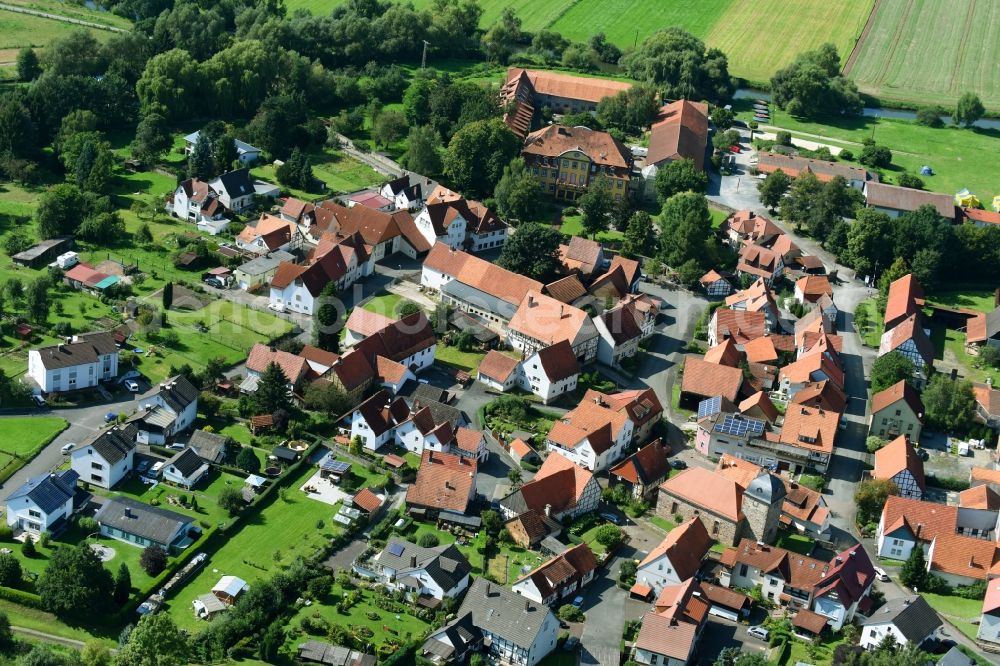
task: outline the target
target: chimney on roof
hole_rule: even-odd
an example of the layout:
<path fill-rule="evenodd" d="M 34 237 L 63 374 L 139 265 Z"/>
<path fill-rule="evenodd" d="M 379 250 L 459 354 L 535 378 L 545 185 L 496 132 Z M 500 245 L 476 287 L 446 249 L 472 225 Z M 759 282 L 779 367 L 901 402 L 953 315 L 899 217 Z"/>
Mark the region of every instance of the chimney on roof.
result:
<path fill-rule="evenodd" d="M 485 588 L 485 592 L 484 596 L 489 598 L 491 591 L 491 584 L 487 581 Z"/>
<path fill-rule="evenodd" d="M 551 508 L 552 508 L 551 504 L 546 504 L 544 508 L 544 512 L 546 517 L 550 517 L 551 515 Z"/>
<path fill-rule="evenodd" d="M 970 555 L 969 565 L 969 568 L 973 568 L 975 566 L 975 562 L 974 555 Z"/>
<path fill-rule="evenodd" d="M 528 307 L 534 307 L 535 304 L 533 295 L 529 294 L 528 297 Z"/>
<path fill-rule="evenodd" d="M 530 611 L 530 600 L 526 599 L 525 601 L 524 612 L 526 613 Z"/>
<path fill-rule="evenodd" d="M 417 559 L 415 555 L 411 555 L 410 560 L 410 566 L 411 568 L 415 568 L 417 563 Z"/>
<path fill-rule="evenodd" d="M 133 517 L 131 511 L 130 507 L 125 506 L 124 511 L 124 517 L 129 518 Z"/>

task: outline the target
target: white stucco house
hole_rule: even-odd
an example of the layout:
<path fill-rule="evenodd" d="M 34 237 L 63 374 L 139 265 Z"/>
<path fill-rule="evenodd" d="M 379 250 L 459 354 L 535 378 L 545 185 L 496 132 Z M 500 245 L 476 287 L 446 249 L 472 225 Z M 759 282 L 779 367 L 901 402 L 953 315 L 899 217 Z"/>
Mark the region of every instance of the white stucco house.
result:
<path fill-rule="evenodd" d="M 874 650 L 887 635 L 892 635 L 900 646 L 909 643 L 919 645 L 928 638 L 933 637 L 943 623 L 924 598 L 917 594 L 889 600 L 875 611 L 863 622 L 859 645 L 868 650 Z"/>
<path fill-rule="evenodd" d="M 73 336 L 58 344 L 28 351 L 28 375 L 43 393 L 63 392 L 95 387 L 99 382 L 114 379 L 118 374 L 119 352 L 111 333 L 95 333 L 86 335 Z"/>
<path fill-rule="evenodd" d="M 185 489 L 192 489 L 209 471 L 209 466 L 191 447 L 186 447 L 167 461 L 162 469 L 162 476 L 164 481 Z"/>
<path fill-rule="evenodd" d="M 71 467 L 84 482 L 106 489 L 113 488 L 134 469 L 134 456 L 137 444 L 138 426 L 132 422 L 120 425 L 116 425 L 102 432 L 97 433 L 79 444 L 70 453 Z"/>
<path fill-rule="evenodd" d="M 401 590 L 414 599 L 422 596 L 437 599 L 454 598 L 469 588 L 471 568 L 467 560 L 452 543 L 430 548 L 424 548 L 402 539 L 391 539 L 383 550 L 366 563 L 357 565 L 354 570 L 362 575 L 375 578 L 390 589 Z"/>
<path fill-rule="evenodd" d="M 30 478 L 7 498 L 7 524 L 15 533 L 26 532 L 36 538 L 43 532 L 52 530 L 73 514 L 73 503 L 78 475 L 74 470 L 65 470 L 58 473 L 47 473 Z"/>
<path fill-rule="evenodd" d="M 647 587 L 654 596 L 658 597 L 665 586 L 679 584 L 692 577 L 699 571 L 701 561 L 714 543 L 703 523 L 696 515 L 671 530 L 661 543 L 648 553 L 638 566 L 636 574 L 636 584 Z"/>
<path fill-rule="evenodd" d="M 178 375 L 168 379 L 136 398 L 136 412 L 128 421 L 138 426 L 137 439 L 138 443 L 161 445 L 167 443 L 171 438 L 193 426 L 197 416 L 199 390 L 183 375 Z"/>
<path fill-rule="evenodd" d="M 980 623 L 976 639 L 981 642 L 993 646 L 993 651 L 1000 651 L 1000 578 L 988 581 L 986 594 L 984 598 Z"/>
<path fill-rule="evenodd" d="M 234 139 L 234 144 L 236 148 L 238 162 L 243 166 L 249 166 L 261 158 L 262 153 L 261 149 L 257 148 L 238 139 Z M 200 131 L 196 131 L 184 137 L 185 147 L 185 155 L 189 155 L 192 153 L 200 135 Z"/>

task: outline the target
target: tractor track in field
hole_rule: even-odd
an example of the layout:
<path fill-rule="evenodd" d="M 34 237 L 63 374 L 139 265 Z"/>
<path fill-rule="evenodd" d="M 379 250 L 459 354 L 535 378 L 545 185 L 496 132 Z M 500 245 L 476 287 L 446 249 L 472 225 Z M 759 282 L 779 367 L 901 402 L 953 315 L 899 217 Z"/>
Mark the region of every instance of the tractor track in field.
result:
<path fill-rule="evenodd" d="M 967 10 L 959 44 L 959 48 L 954 65 L 948 89 L 949 93 L 956 93 L 960 74 L 962 70 L 962 64 L 968 51 L 968 41 L 967 36 L 971 29 L 977 2 L 977 0 L 970 0 Z"/>
<path fill-rule="evenodd" d="M 842 73 L 844 77 L 848 76 L 858 57 L 863 44 L 866 40 L 873 28 L 877 12 L 883 0 L 875 0 L 864 27 L 849 56 L 843 68 Z"/>
<path fill-rule="evenodd" d="M 902 34 L 908 21 L 914 5 L 914 0 L 908 0 L 904 11 L 894 30 L 888 52 L 883 56 L 881 64 L 877 74 L 872 81 L 873 86 L 880 89 L 888 73 L 888 70 L 892 62 Z"/>

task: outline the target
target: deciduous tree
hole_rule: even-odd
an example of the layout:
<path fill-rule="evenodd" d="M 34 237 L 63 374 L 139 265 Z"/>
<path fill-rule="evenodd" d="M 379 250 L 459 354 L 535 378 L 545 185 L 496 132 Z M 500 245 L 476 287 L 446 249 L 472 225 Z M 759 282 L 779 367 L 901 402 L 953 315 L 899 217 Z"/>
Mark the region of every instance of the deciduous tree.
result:
<path fill-rule="evenodd" d="M 662 202 L 681 192 L 704 192 L 708 184 L 708 178 L 704 171 L 698 170 L 692 159 L 684 159 L 676 160 L 659 169 L 656 175 L 655 184 L 657 193 Z"/>
<path fill-rule="evenodd" d="M 530 172 L 521 158 L 517 158 L 504 168 L 503 174 L 494 191 L 494 199 L 496 203 L 496 210 L 501 219 L 508 221 L 515 220 L 519 222 L 531 220 L 537 218 L 541 189 L 538 181 Z"/>
<path fill-rule="evenodd" d="M 18 53 L 16 60 L 16 70 L 18 79 L 23 82 L 28 82 L 32 81 L 40 76 L 42 71 L 37 53 L 30 47 L 24 47 Z"/>
<path fill-rule="evenodd" d="M 871 374 L 871 387 L 873 395 L 901 381 L 911 382 L 915 368 L 912 361 L 901 353 L 892 351 L 877 358 L 873 364 Z"/>
<path fill-rule="evenodd" d="M 714 250 L 708 242 L 712 232 L 712 222 L 705 195 L 696 193 L 687 192 L 675 195 L 664 202 L 660 220 L 660 240 L 662 260 L 671 267 L 677 268 L 686 262 L 692 261 L 699 267 L 706 267 L 714 261 Z"/>
<path fill-rule="evenodd" d="M 985 109 L 983 104 L 979 97 L 974 93 L 970 92 L 965 92 L 959 99 L 956 105 L 954 116 L 954 120 L 955 124 L 961 124 L 967 127 L 971 126 L 985 114 Z"/>
<path fill-rule="evenodd" d="M 334 352 L 339 351 L 339 330 L 335 330 L 340 319 L 342 305 L 338 297 L 339 293 L 335 282 L 328 282 L 321 291 L 313 329 L 313 341 L 316 346 L 324 350 Z"/>
<path fill-rule="evenodd" d="M 189 639 L 185 632 L 180 631 L 168 612 L 144 615 L 129 635 L 128 639 L 116 655 L 116 666 L 181 666 L 188 663 Z"/>
<path fill-rule="evenodd" d="M 411 126 L 407 140 L 407 150 L 404 160 L 408 169 L 422 175 L 432 177 L 441 173 L 442 163 L 440 151 L 441 145 L 439 135 L 431 126 Z"/>
<path fill-rule="evenodd" d="M 167 555 L 164 549 L 156 545 L 151 545 L 144 548 L 140 558 L 140 565 L 147 574 L 155 577 L 165 569 L 167 562 Z"/>
<path fill-rule="evenodd" d="M 967 434 L 972 425 L 976 410 L 976 399 L 971 382 L 964 380 L 954 380 L 946 375 L 938 373 L 933 375 L 921 395 L 925 410 L 926 423 L 933 430 L 961 435 Z"/>
<path fill-rule="evenodd" d="M 111 574 L 103 565 L 99 556 L 90 547 L 88 543 L 84 542 L 74 546 L 61 546 L 51 553 L 47 567 L 36 583 L 36 588 L 46 609 L 60 617 L 75 620 L 91 620 L 102 615 L 110 606 L 114 584 Z"/>
<path fill-rule="evenodd" d="M 758 183 L 758 190 L 761 201 L 769 210 L 774 211 L 778 209 L 782 199 L 789 190 L 791 186 L 791 179 L 781 170 L 779 169 L 766 176 L 763 180 Z"/>
<path fill-rule="evenodd" d="M 883 479 L 866 479 L 857 484 L 854 498 L 857 509 L 859 524 L 868 524 L 878 520 L 888 496 L 898 494 L 898 488 L 891 480 Z"/>
<path fill-rule="evenodd" d="M 492 193 L 503 174 L 503 169 L 520 152 L 520 142 L 501 119 L 473 121 L 456 132 L 449 143 L 444 160 L 444 170 L 458 189 L 473 196 L 485 197 Z"/>
<path fill-rule="evenodd" d="M 560 266 L 559 249 L 562 239 L 558 232 L 549 226 L 529 222 L 520 224 L 504 244 L 496 264 L 507 270 L 545 282 L 551 281 L 556 275 Z"/>
<path fill-rule="evenodd" d="M 706 49 L 702 41 L 678 27 L 671 27 L 659 30 L 646 39 L 632 54 L 625 57 L 622 63 L 628 74 L 634 79 L 652 82 L 662 87 L 664 97 L 671 99 L 708 99 L 714 101 L 729 99 L 734 87 L 728 72 L 728 62 L 725 54 L 716 49 Z"/>
<path fill-rule="evenodd" d="M 653 257 L 656 253 L 657 243 L 656 233 L 651 215 L 641 210 L 635 212 L 630 218 L 624 233 L 622 254 L 632 258 L 642 255 Z"/>
<path fill-rule="evenodd" d="M 606 230 L 610 221 L 609 216 L 616 203 L 610 181 L 600 174 L 596 179 L 592 179 L 589 183 L 586 191 L 577 201 L 582 217 L 582 226 L 585 232 L 593 238 L 600 232 Z"/>

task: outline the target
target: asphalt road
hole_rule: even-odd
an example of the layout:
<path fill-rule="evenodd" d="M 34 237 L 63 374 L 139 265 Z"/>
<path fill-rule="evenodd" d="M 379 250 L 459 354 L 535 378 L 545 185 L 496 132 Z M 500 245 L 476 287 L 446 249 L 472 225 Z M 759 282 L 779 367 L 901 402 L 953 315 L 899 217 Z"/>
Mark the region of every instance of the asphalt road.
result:
<path fill-rule="evenodd" d="M 132 394 L 124 393 L 111 402 L 92 406 L 71 409 L 39 410 L 32 413 L 33 416 L 58 416 L 67 420 L 71 425 L 59 435 L 34 458 L 0 486 L 0 505 L 5 506 L 8 496 L 30 478 L 50 471 L 60 466 L 65 461 L 61 449 L 66 443 L 78 443 L 105 426 L 104 415 L 111 411 L 130 412 L 134 409 L 134 398 Z M 0 416 L 0 430 L 4 419 L 9 416 Z"/>

